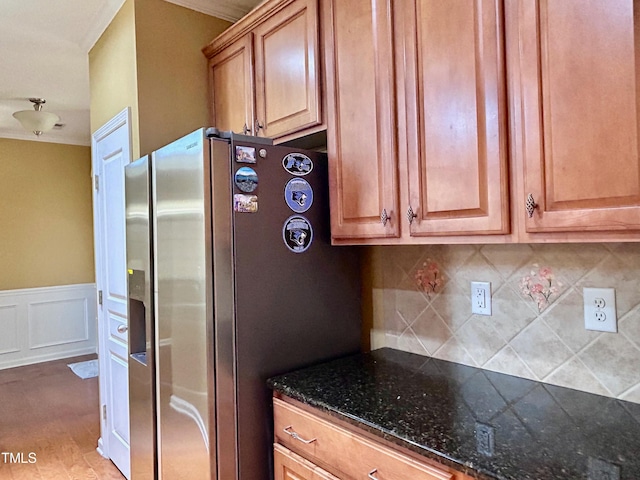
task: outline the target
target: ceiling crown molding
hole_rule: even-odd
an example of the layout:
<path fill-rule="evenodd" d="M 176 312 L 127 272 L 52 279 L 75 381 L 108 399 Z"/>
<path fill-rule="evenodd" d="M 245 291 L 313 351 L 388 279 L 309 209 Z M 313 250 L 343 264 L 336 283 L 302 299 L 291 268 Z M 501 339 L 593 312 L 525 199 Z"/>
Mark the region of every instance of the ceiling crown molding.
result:
<path fill-rule="evenodd" d="M 95 44 L 114 18 L 126 0 L 106 0 L 99 10 L 88 24 L 88 28 L 79 43 L 79 46 L 83 51 L 88 53 Z"/>
<path fill-rule="evenodd" d="M 244 8 L 227 0 L 167 0 L 168 2 L 206 14 L 232 22 L 236 22 L 252 9 L 249 7 Z"/>
<path fill-rule="evenodd" d="M 71 135 L 61 135 L 55 132 L 50 134 L 50 132 L 40 136 L 36 136 L 29 132 L 18 132 L 0 129 L 0 139 L 4 138 L 7 139 L 31 141 L 36 142 L 51 143 L 72 145 L 85 146 L 90 146 L 91 144 L 87 138 Z"/>

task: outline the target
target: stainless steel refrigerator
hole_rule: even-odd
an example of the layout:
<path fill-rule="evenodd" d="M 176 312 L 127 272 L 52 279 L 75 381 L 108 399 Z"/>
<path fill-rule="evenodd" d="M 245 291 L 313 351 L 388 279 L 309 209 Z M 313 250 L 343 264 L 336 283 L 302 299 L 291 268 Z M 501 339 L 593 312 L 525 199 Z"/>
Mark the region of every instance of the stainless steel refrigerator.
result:
<path fill-rule="evenodd" d="M 271 396 L 265 382 L 268 377 L 317 362 L 359 351 L 361 334 L 359 253 L 355 248 L 330 246 L 327 167 L 324 154 L 271 145 L 270 140 L 200 129 L 125 167 L 127 262 L 129 285 L 129 370 L 132 479 L 265 480 L 273 477 Z"/>

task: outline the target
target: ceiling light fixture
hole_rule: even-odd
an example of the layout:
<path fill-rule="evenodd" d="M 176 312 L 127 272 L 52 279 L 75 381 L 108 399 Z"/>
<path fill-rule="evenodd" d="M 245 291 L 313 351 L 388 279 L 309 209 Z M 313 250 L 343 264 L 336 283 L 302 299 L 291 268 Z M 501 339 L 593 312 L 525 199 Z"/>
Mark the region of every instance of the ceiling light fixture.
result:
<path fill-rule="evenodd" d="M 34 104 L 34 110 L 24 110 L 13 113 L 13 115 L 22 125 L 25 129 L 33 132 L 36 136 L 40 136 L 43 133 L 50 131 L 60 119 L 58 116 L 52 113 L 42 111 L 42 106 L 47 100 L 40 98 L 29 98 L 29 101 Z"/>

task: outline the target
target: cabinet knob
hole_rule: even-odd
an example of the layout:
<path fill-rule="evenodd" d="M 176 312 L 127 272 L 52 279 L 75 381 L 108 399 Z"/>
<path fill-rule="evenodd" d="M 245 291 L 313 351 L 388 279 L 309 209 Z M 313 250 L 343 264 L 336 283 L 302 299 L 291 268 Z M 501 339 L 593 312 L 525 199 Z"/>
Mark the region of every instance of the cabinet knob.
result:
<path fill-rule="evenodd" d="M 407 212 L 407 218 L 410 224 L 412 224 L 414 219 L 418 216 L 417 215 L 413 210 L 411 206 L 409 205 Z"/>
<path fill-rule="evenodd" d="M 377 469 L 373 469 L 368 475 L 368 478 L 372 480 L 378 480 L 378 478 L 373 474 L 377 473 Z"/>
<path fill-rule="evenodd" d="M 262 123 L 258 120 L 256 120 L 255 123 L 255 127 L 256 135 L 258 134 L 259 130 L 264 128 L 264 124 Z"/>
<path fill-rule="evenodd" d="M 123 334 L 127 332 L 128 330 L 128 329 L 127 325 L 121 324 L 117 326 L 117 332 Z"/>
<path fill-rule="evenodd" d="M 245 135 L 251 134 L 251 130 L 247 125 L 246 123 L 245 123 L 242 130 L 242 133 Z"/>
<path fill-rule="evenodd" d="M 529 219 L 533 217 L 534 210 L 538 208 L 538 204 L 535 201 L 533 195 L 529 193 L 526 199 L 525 205 L 526 211 L 527 212 Z"/>
<path fill-rule="evenodd" d="M 390 220 L 390 216 L 387 212 L 386 209 L 383 209 L 380 216 L 380 219 L 383 226 L 386 226 L 387 222 Z"/>

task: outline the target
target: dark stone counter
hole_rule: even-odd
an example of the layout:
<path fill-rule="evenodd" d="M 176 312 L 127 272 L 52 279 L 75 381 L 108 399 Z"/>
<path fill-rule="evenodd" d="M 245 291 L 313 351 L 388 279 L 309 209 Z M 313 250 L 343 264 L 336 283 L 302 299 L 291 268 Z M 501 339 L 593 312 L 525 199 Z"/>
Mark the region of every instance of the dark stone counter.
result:
<path fill-rule="evenodd" d="M 399 445 L 446 464 L 473 477 L 482 479 L 537 480 L 577 479 L 600 480 L 640 480 L 640 405 L 386 348 L 369 353 L 348 357 L 275 377 L 268 381 L 273 390 L 322 410 Z"/>

